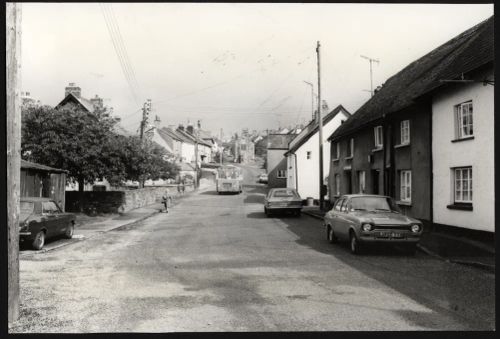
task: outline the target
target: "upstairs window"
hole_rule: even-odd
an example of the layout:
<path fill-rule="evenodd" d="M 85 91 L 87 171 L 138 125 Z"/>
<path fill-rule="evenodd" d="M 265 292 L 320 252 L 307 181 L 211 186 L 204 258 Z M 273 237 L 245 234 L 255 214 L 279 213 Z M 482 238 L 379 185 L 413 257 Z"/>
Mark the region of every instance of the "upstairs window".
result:
<path fill-rule="evenodd" d="M 286 178 L 286 170 L 278 170 L 277 173 L 277 178 Z"/>
<path fill-rule="evenodd" d="M 311 159 L 311 151 L 307 151 L 306 156 L 307 159 Z"/>
<path fill-rule="evenodd" d="M 408 120 L 402 120 L 400 124 L 400 136 L 401 134 L 400 143 L 402 145 L 406 145 L 410 143 L 410 121 Z"/>
<path fill-rule="evenodd" d="M 340 155 L 340 145 L 337 141 L 333 147 L 333 155 L 332 160 L 338 160 Z"/>
<path fill-rule="evenodd" d="M 347 152 L 346 157 L 348 158 L 353 157 L 354 145 L 354 140 L 352 137 L 347 144 Z"/>
<path fill-rule="evenodd" d="M 375 147 L 377 149 L 379 149 L 383 147 L 383 131 L 382 126 L 376 126 L 374 129 Z"/>
<path fill-rule="evenodd" d="M 473 109 L 472 100 L 455 106 L 456 135 L 457 139 L 467 138 L 473 136 Z"/>

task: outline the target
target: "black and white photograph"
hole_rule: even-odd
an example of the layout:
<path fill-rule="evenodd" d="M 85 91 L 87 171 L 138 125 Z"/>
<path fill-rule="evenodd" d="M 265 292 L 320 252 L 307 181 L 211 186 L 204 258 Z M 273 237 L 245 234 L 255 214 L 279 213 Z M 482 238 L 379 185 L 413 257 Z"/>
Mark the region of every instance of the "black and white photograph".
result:
<path fill-rule="evenodd" d="M 495 294 L 495 218 L 494 3 L 340 3 L 6 2 L 5 171 L 6 319 L 8 336 L 17 334 L 264 333 L 419 331 L 496 331 Z"/>

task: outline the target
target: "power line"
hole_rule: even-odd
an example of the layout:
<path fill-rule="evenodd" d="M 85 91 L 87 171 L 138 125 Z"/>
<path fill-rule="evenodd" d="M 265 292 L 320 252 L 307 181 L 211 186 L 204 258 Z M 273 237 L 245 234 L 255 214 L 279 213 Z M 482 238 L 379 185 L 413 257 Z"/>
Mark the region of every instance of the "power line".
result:
<path fill-rule="evenodd" d="M 137 95 L 129 68 L 130 63 L 125 60 L 126 56 L 122 50 L 122 46 L 117 38 L 117 34 L 114 30 L 115 28 L 112 21 L 111 16 L 107 10 L 109 9 L 105 5 L 105 4 L 100 3 L 102 13 L 116 53 L 120 63 L 121 67 L 134 99 L 137 105 L 139 105 L 139 100 Z"/>

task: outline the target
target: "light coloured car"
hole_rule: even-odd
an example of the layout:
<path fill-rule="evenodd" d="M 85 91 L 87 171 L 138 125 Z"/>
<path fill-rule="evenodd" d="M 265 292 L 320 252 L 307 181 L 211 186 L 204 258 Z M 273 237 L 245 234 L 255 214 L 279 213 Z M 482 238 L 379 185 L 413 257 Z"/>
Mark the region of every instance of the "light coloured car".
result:
<path fill-rule="evenodd" d="M 394 201 L 391 197 L 378 195 L 353 194 L 341 196 L 335 203 L 333 208 L 324 215 L 324 225 L 326 229 L 327 238 L 330 243 L 334 243 L 338 240 L 349 241 L 351 253 L 357 254 L 361 252 L 364 245 L 369 243 L 392 244 L 404 245 L 409 253 L 414 254 L 416 250 L 416 246 L 419 240 L 423 230 L 422 222 L 416 219 L 403 215 Z"/>
<path fill-rule="evenodd" d="M 259 175 L 258 182 L 261 183 L 268 183 L 268 175 L 265 173 L 263 173 Z"/>
<path fill-rule="evenodd" d="M 290 212 L 295 215 L 300 217 L 302 208 L 302 200 L 300 196 L 296 190 L 291 188 L 273 188 L 269 190 L 269 191 L 265 199 L 264 206 L 264 210 L 265 214 L 269 217 L 273 213 L 279 213 Z"/>

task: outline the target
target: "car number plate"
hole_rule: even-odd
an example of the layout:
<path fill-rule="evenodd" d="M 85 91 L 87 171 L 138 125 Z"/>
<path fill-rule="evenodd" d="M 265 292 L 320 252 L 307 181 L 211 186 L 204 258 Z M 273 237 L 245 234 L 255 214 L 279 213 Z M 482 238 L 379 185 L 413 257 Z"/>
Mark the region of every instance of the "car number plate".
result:
<path fill-rule="evenodd" d="M 379 232 L 379 237 L 390 238 L 403 238 L 403 234 L 402 234 L 398 232 Z"/>

